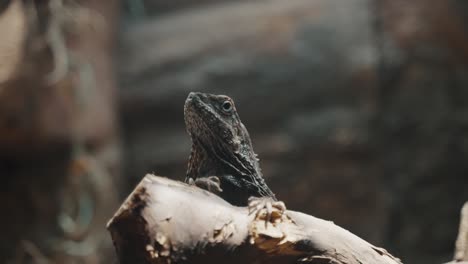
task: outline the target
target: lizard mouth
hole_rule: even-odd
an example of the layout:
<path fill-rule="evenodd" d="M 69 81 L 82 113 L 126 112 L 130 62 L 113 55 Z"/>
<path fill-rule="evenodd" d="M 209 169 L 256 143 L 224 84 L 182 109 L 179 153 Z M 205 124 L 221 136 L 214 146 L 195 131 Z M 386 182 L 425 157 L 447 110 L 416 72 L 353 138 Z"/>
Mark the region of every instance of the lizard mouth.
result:
<path fill-rule="evenodd" d="M 190 113 L 193 112 L 195 113 L 199 111 L 200 108 L 208 108 L 207 104 L 203 102 L 202 98 L 204 95 L 201 93 L 194 92 L 190 92 L 185 102 L 184 109 L 184 114 Z M 203 98 L 203 99 L 207 99 L 205 98 Z"/>

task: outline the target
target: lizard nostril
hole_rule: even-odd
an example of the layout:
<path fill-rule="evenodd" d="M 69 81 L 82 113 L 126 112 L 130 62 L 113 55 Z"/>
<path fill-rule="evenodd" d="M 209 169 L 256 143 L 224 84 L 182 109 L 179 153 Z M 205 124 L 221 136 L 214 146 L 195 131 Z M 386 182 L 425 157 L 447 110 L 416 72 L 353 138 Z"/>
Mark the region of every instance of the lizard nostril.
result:
<path fill-rule="evenodd" d="M 190 92 L 187 98 L 188 99 L 193 99 L 196 95 L 196 93 L 194 92 Z"/>

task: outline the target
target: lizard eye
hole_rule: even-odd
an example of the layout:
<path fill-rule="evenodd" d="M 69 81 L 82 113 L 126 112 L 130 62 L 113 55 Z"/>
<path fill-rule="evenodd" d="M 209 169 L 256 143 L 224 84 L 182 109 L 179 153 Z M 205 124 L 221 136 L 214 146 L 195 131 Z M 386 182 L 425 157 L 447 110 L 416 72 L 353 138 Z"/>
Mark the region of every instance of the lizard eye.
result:
<path fill-rule="evenodd" d="M 232 103 L 229 101 L 224 101 L 222 104 L 222 110 L 228 113 L 232 111 L 233 107 Z"/>

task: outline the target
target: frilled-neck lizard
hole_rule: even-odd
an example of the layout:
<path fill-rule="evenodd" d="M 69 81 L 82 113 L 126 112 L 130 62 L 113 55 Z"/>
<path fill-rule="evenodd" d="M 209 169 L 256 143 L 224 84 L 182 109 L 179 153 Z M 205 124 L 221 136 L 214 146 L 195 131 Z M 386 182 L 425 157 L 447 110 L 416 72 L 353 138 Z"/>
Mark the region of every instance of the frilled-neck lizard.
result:
<path fill-rule="evenodd" d="M 266 184 L 262 175 L 257 156 L 254 152 L 248 131 L 241 121 L 235 107 L 233 100 L 227 96 L 191 92 L 186 100 L 184 108 L 184 112 L 186 127 L 192 141 L 192 148 L 189 160 L 186 181 L 217 194 L 225 200 L 234 205 L 242 206 L 246 205 L 258 207 L 258 200 L 251 197 L 265 197 L 272 202 L 265 206 L 273 206 L 282 211 L 286 208 L 282 202 L 277 202 L 274 194 Z"/>

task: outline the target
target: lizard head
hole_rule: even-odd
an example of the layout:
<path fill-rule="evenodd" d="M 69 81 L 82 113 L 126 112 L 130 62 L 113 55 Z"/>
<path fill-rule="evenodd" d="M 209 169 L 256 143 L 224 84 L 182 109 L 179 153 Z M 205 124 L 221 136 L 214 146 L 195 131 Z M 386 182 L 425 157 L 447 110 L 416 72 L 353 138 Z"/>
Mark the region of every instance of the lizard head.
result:
<path fill-rule="evenodd" d="M 242 123 L 237 112 L 233 101 L 230 97 L 223 95 L 217 95 L 195 92 L 191 92 L 187 97 L 184 108 L 184 114 L 187 131 L 190 135 L 193 141 L 197 141 L 205 148 L 213 148 L 212 144 L 227 146 L 232 153 L 237 153 L 247 151 L 252 151 L 250 138 L 246 129 Z"/>

